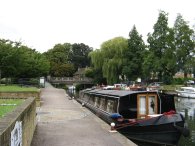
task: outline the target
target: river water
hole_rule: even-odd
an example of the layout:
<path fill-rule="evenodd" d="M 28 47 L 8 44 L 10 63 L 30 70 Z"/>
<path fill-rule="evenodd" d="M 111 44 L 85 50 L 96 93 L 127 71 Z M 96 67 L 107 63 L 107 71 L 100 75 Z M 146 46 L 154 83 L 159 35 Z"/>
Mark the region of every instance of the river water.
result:
<path fill-rule="evenodd" d="M 185 98 L 179 97 L 175 97 L 175 104 L 177 112 L 183 113 L 181 114 L 184 115 L 185 118 L 187 123 L 190 130 L 190 136 L 186 138 L 185 138 L 182 136 L 179 142 L 179 145 L 177 146 L 195 146 L 195 99 Z"/>

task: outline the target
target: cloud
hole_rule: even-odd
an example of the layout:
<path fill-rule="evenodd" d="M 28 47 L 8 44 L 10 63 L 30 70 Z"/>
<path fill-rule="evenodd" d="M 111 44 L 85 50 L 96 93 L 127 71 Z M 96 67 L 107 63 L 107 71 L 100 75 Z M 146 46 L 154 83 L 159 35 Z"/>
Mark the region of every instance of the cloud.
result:
<path fill-rule="evenodd" d="M 194 0 L 190 0 L 186 1 L 182 0 L 135 0 L 137 1 L 131 0 L 16 0 L 1 0 L 0 19 L 0 37 L 4 37 L 13 40 L 23 40 L 25 44 L 36 49 L 41 52 L 46 51 L 58 43 L 63 43 L 67 42 L 72 43 L 85 43 L 85 44 L 98 49 L 103 42 L 118 36 L 127 37 L 134 24 L 137 28 L 138 32 L 146 38 L 148 33 L 152 31 L 153 26 L 157 21 L 159 10 L 163 10 L 169 14 L 169 21 L 171 26 L 174 23 L 177 13 L 181 13 L 186 21 L 191 21 L 192 25 L 194 22 Z"/>

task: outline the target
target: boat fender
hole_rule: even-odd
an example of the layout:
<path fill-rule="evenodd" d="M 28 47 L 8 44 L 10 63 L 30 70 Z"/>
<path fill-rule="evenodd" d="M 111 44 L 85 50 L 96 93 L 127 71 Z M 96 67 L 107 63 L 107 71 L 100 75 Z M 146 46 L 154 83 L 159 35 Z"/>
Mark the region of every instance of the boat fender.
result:
<path fill-rule="evenodd" d="M 174 121 L 174 127 L 185 137 L 191 136 L 190 135 L 190 131 L 187 127 L 187 125 L 188 124 L 184 123 L 184 127 L 181 127 L 177 125 L 176 124 Z"/>
<path fill-rule="evenodd" d="M 123 118 L 121 117 L 123 116 L 118 113 L 114 113 L 109 116 L 113 119 Z"/>

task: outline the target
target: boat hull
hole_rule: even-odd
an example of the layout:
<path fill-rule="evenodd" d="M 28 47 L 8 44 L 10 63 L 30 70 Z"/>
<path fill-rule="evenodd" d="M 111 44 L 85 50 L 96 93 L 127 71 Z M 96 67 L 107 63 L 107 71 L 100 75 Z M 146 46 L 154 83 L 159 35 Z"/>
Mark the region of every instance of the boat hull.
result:
<path fill-rule="evenodd" d="M 118 129 L 119 132 L 124 135 L 128 138 L 134 141 L 139 144 L 139 142 L 142 143 L 154 144 L 159 145 L 168 145 L 172 146 L 173 145 L 177 145 L 180 138 L 181 134 L 173 125 L 173 123 L 169 123 L 171 124 L 152 125 L 148 126 L 128 126 L 124 128 Z M 181 126 L 185 123 L 181 122 L 179 122 L 176 124 Z"/>
<path fill-rule="evenodd" d="M 88 108 L 107 123 L 112 125 L 111 129 L 115 129 L 116 130 L 128 138 L 136 143 L 148 143 L 149 146 L 158 145 L 162 145 L 173 146 L 177 145 L 180 138 L 183 133 L 184 137 L 189 135 L 189 130 L 185 126 L 185 120 L 182 115 L 175 112 L 174 101 L 172 96 L 167 96 L 163 94 L 160 96 L 156 92 L 140 91 L 131 91 L 98 90 L 86 90 L 83 92 L 81 92 L 80 97 L 76 100 L 84 106 Z M 160 111 L 158 112 L 151 113 L 152 107 L 150 100 L 153 99 L 157 99 L 161 99 L 160 102 L 156 102 L 155 105 L 160 108 L 153 109 L 153 111 L 158 110 Z M 145 109 L 145 113 L 140 112 L 142 110 Z M 116 110 L 110 111 L 111 107 Z M 105 104 L 107 106 L 101 106 Z M 110 124 L 114 122 L 116 124 Z"/>
<path fill-rule="evenodd" d="M 164 115 L 154 118 L 148 119 L 150 120 L 141 120 L 139 121 L 135 124 L 131 124 L 128 126 L 123 127 L 122 129 L 119 123 L 117 128 L 116 126 L 116 130 L 131 140 L 138 144 L 144 142 L 144 146 L 147 142 L 150 146 L 155 145 L 168 145 L 173 146 L 177 145 L 178 142 L 182 133 L 175 128 L 174 124 L 180 127 L 184 127 L 184 121 L 181 116 L 183 116 L 179 114 L 174 114 L 174 116 L 168 115 Z M 110 118 L 110 114 L 107 113 L 94 107 L 94 106 L 87 103 L 85 103 L 85 106 L 90 109 L 90 110 L 109 124 L 114 121 Z M 77 100 L 81 103 L 83 103 L 83 101 L 81 100 Z"/>

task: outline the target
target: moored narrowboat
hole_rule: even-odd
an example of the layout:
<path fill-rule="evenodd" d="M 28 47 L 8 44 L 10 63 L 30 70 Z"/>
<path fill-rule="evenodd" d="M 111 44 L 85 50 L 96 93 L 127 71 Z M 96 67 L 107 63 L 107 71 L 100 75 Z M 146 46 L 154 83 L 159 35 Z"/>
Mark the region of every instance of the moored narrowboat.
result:
<path fill-rule="evenodd" d="M 154 91 L 136 91 L 116 90 L 112 90 L 92 89 L 93 88 L 80 91 L 79 97 L 77 100 L 92 111 L 106 122 L 110 124 L 114 125 L 114 129 L 121 133 L 136 143 L 144 142 L 145 143 L 161 145 L 177 145 L 181 135 L 188 136 L 189 132 L 185 123 L 185 120 L 181 114 L 175 112 L 175 107 L 174 100 L 173 96 L 164 94 Z"/>

